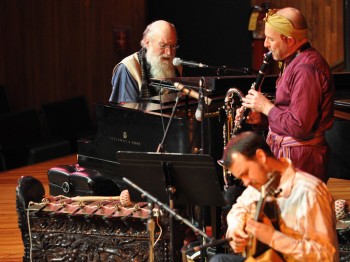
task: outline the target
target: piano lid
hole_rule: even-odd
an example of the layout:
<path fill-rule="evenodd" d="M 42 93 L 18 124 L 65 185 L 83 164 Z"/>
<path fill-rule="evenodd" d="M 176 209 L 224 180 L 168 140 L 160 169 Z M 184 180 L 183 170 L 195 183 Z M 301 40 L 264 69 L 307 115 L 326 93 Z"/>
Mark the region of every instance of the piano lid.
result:
<path fill-rule="evenodd" d="M 204 88 L 212 94 L 219 94 L 226 93 L 230 88 L 234 87 L 239 88 L 243 92 L 247 92 L 256 79 L 257 75 L 246 75 L 242 76 L 204 76 Z M 192 89 L 197 90 L 199 89 L 199 82 L 202 77 L 176 77 L 174 78 L 169 78 L 161 80 L 157 79 L 151 79 L 151 85 L 156 86 L 162 86 L 165 88 L 173 88 L 173 83 L 178 82 Z M 264 80 L 262 84 L 262 91 L 265 93 L 275 93 L 275 84 L 278 77 L 277 75 L 266 75 Z"/>
<path fill-rule="evenodd" d="M 164 110 L 171 110 L 175 104 L 175 100 L 177 96 L 177 93 L 169 93 L 171 94 L 166 94 L 155 96 L 145 99 L 141 102 L 137 103 L 131 102 L 127 102 L 116 104 L 111 104 L 110 106 L 117 108 L 132 109 L 141 111 L 149 113 L 154 112 L 160 112 Z M 185 104 L 187 105 L 196 106 L 198 102 L 197 100 L 189 98 L 185 96 L 182 96 L 179 101 L 178 106 L 178 108 L 183 108 Z"/>

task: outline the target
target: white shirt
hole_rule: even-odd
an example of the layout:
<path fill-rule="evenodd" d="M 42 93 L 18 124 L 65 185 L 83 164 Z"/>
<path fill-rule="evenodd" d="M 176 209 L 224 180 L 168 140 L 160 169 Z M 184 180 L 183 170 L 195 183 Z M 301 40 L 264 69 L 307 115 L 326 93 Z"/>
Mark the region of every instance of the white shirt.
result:
<path fill-rule="evenodd" d="M 282 175 L 279 186 L 282 190 L 276 201 L 280 209 L 280 231 L 276 230 L 269 245 L 273 249 L 282 253 L 286 261 L 339 261 L 338 242 L 336 232 L 336 220 L 334 206 L 334 201 L 326 185 L 320 180 L 314 176 L 294 168 L 289 159 L 282 158 L 279 160 L 288 162 L 289 166 Z M 227 235 L 237 227 L 244 227 L 246 214 L 250 214 L 251 205 L 260 199 L 260 192 L 249 185 L 232 207 L 227 217 L 228 226 Z"/>

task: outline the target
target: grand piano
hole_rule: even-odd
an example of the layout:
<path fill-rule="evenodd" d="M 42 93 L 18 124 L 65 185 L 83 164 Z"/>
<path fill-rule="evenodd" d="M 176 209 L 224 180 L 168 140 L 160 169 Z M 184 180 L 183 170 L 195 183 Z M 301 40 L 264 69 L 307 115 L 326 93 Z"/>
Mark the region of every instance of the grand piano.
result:
<path fill-rule="evenodd" d="M 121 173 L 117 155 L 117 151 L 157 152 L 159 146 L 164 139 L 163 149 L 165 153 L 203 154 L 209 154 L 215 162 L 221 158 L 223 150 L 223 123 L 224 119 L 220 113 L 220 109 L 224 106 L 224 98 L 229 88 L 236 87 L 246 93 L 255 79 L 255 76 L 236 76 L 234 77 L 205 77 L 204 93 L 211 99 L 211 103 L 206 107 L 204 121 L 197 121 L 195 115 L 198 105 L 198 100 L 187 96 L 180 98 L 175 110 L 173 118 L 171 118 L 175 105 L 177 93 L 173 92 L 160 97 L 154 97 L 140 103 L 126 103 L 114 105 L 108 104 L 96 104 L 97 134 L 93 141 L 85 140 L 80 140 L 78 144 L 78 164 L 88 168 L 96 169 L 119 184 L 123 184 L 120 180 Z M 178 82 L 198 92 L 199 77 L 182 77 L 166 81 L 164 85 L 172 85 L 172 83 Z M 274 86 L 277 76 L 266 76 L 262 88 L 268 93 L 274 93 Z M 171 122 L 167 133 L 165 132 L 169 121 Z M 217 172 L 221 174 L 221 167 L 217 166 Z M 155 81 L 155 85 L 160 83 Z"/>

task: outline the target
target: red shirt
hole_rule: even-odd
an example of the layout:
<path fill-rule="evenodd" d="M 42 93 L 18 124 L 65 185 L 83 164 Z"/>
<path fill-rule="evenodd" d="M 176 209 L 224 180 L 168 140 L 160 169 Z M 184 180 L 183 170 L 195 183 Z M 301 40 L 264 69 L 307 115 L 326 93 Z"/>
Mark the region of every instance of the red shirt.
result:
<path fill-rule="evenodd" d="M 315 133 L 322 133 L 331 128 L 333 124 L 334 106 L 334 86 L 332 77 L 329 66 L 323 57 L 314 48 L 310 48 L 301 52 L 293 59 L 288 64 L 283 73 L 276 82 L 276 95 L 275 106 L 270 111 L 268 115 L 270 129 L 279 135 L 291 137 L 300 140 L 308 140 L 314 137 Z M 326 182 L 328 180 L 327 173 L 328 158 L 329 150 L 326 142 L 321 146 L 300 146 L 290 148 L 290 157 L 297 168 L 299 168 L 316 176 Z"/>

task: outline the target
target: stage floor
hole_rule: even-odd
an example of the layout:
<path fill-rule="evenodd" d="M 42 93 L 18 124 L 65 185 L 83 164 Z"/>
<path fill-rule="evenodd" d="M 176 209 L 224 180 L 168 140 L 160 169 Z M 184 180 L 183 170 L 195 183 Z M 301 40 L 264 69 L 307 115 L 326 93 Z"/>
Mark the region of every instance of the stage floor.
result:
<path fill-rule="evenodd" d="M 23 244 L 18 224 L 16 209 L 16 188 L 18 179 L 22 176 L 33 176 L 42 182 L 44 186 L 46 194 L 49 192 L 47 174 L 48 169 L 55 166 L 60 165 L 72 164 L 77 162 L 77 156 L 75 155 L 68 156 L 29 166 L 11 170 L 10 171 L 0 172 L 0 205 L 1 209 L 0 214 L 0 261 L 4 261 L 8 262 L 15 261 L 22 261 L 23 253 Z M 328 186 L 332 194 L 335 199 L 344 199 L 350 204 L 350 180 L 331 178 L 328 183 Z"/>

